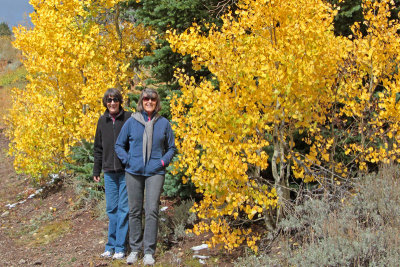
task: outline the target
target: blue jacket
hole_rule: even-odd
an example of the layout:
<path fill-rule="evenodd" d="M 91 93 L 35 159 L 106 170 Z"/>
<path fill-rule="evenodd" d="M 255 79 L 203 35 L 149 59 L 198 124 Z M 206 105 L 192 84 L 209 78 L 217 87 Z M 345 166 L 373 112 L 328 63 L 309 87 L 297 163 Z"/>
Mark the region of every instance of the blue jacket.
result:
<path fill-rule="evenodd" d="M 115 144 L 115 150 L 117 155 L 125 166 L 125 171 L 133 175 L 149 176 L 158 175 L 156 174 L 165 175 L 165 169 L 171 161 L 176 151 L 176 150 L 173 132 L 169 122 L 166 118 L 161 117 L 155 122 L 153 130 L 152 146 L 150 158 L 144 165 L 143 158 L 143 135 L 145 126 L 132 117 L 130 117 L 123 126 Z M 142 112 L 145 121 L 147 121 L 148 117 L 146 112 Z"/>

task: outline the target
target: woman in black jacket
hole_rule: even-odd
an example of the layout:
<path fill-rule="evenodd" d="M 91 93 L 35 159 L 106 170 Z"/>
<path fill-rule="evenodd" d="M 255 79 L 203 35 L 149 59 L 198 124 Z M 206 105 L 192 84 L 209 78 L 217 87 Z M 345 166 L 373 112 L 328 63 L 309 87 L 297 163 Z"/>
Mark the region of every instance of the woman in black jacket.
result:
<path fill-rule="evenodd" d="M 131 116 L 131 112 L 124 111 L 122 107 L 123 99 L 121 94 L 116 88 L 110 88 L 105 93 L 102 100 L 106 110 L 103 115 L 99 118 L 96 131 L 94 146 L 94 158 L 93 177 L 94 181 L 99 182 L 101 170 L 104 170 L 104 177 L 106 204 L 106 211 L 109 219 L 108 236 L 108 241 L 106 244 L 104 253 L 101 254 L 102 257 L 113 257 L 113 259 L 122 259 L 125 255 L 125 242 L 128 230 L 128 215 L 129 211 L 125 177 L 124 167 L 115 152 L 114 147 L 116 140 L 123 125 L 127 119 Z"/>

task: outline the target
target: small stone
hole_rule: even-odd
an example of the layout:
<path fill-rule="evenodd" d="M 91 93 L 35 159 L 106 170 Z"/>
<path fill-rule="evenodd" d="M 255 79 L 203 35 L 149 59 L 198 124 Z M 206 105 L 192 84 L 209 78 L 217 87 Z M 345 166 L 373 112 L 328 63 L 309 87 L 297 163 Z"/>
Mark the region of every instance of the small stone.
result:
<path fill-rule="evenodd" d="M 166 206 L 163 207 L 159 210 L 162 211 L 162 212 L 167 210 L 169 208 Z"/>
<path fill-rule="evenodd" d="M 211 256 L 197 255 L 193 255 L 193 258 L 196 258 L 204 260 L 205 259 L 207 259 Z"/>
<path fill-rule="evenodd" d="M 19 264 L 26 264 L 26 260 L 22 259 L 19 261 Z"/>
<path fill-rule="evenodd" d="M 1 217 L 5 217 L 9 215 L 9 211 L 4 211 L 6 212 L 2 213 Z"/>
<path fill-rule="evenodd" d="M 203 249 L 207 249 L 208 247 L 208 245 L 207 244 L 204 244 L 190 248 L 193 250 L 197 252 L 198 251 Z"/>

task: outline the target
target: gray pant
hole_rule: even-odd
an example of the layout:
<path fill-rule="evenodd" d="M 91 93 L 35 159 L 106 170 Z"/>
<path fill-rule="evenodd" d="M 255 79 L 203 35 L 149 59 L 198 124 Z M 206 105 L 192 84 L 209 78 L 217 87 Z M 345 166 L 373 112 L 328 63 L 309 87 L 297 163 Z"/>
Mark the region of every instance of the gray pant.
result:
<path fill-rule="evenodd" d="M 144 254 L 154 254 L 156 249 L 158 228 L 158 218 L 160 197 L 164 182 L 164 175 L 156 175 L 149 177 L 133 175 L 127 172 L 126 173 L 126 185 L 129 203 L 129 241 L 130 247 L 133 252 L 140 252 L 143 242 Z M 142 237 L 142 215 L 144 196 L 145 198 L 145 221 L 144 234 Z"/>

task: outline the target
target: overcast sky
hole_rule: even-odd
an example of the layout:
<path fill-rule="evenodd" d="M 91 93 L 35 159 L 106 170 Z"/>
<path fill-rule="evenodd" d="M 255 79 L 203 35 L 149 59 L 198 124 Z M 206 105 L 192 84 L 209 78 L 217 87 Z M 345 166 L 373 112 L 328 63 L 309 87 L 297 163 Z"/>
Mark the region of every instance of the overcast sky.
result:
<path fill-rule="evenodd" d="M 0 22 L 6 22 L 10 27 L 11 28 L 20 24 L 25 25 L 26 25 L 26 20 L 27 18 L 30 22 L 29 14 L 33 12 L 33 7 L 29 4 L 29 0 L 0 0 Z"/>

